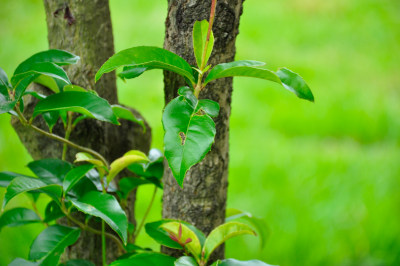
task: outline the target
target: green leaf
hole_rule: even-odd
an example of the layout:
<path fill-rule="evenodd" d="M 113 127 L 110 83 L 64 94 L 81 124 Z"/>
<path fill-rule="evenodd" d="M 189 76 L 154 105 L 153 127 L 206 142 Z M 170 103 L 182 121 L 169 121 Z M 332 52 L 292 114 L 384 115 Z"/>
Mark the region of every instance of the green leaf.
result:
<path fill-rule="evenodd" d="M 84 152 L 80 152 L 76 154 L 76 161 L 75 159 L 74 163 L 81 162 L 87 162 L 96 166 L 103 167 L 105 167 L 104 166 L 103 162 L 97 159 L 94 159 L 92 155 L 88 153 Z"/>
<path fill-rule="evenodd" d="M 132 79 L 137 77 L 144 73 L 145 71 L 150 70 L 155 68 L 145 67 L 132 67 L 126 66 L 128 67 L 124 67 L 122 72 L 118 74 L 118 78 L 119 76 L 124 82 L 125 80 L 126 79 Z"/>
<path fill-rule="evenodd" d="M 184 224 L 177 222 L 173 222 L 165 223 L 160 226 L 161 228 L 169 233 L 173 236 L 177 238 L 182 245 L 186 242 L 185 247 L 194 257 L 198 262 L 201 256 L 202 248 L 199 240 L 196 234 L 188 227 Z"/>
<path fill-rule="evenodd" d="M 39 179 L 34 178 L 22 177 L 17 177 L 13 180 L 12 180 L 7 188 L 6 193 L 4 197 L 3 204 L 3 209 L 9 201 L 14 197 L 24 192 L 36 190 L 47 194 L 54 199 L 57 200 L 61 197 L 62 189 L 61 185 L 53 184 L 48 184 Z"/>
<path fill-rule="evenodd" d="M 12 111 L 17 102 L 16 100 L 12 101 L 10 101 L 2 94 L 0 94 L 0 114 L 6 113 Z"/>
<path fill-rule="evenodd" d="M 8 77 L 4 70 L 0 67 L 0 94 L 2 94 L 7 100 L 9 97 L 8 90 L 10 90 L 12 88 L 10 83 L 9 82 Z"/>
<path fill-rule="evenodd" d="M 242 261 L 237 260 L 233 259 L 226 259 L 222 261 L 220 261 L 220 260 L 213 263 L 211 266 L 274 266 L 263 262 L 258 260 Z"/>
<path fill-rule="evenodd" d="M 65 216 L 65 215 L 62 211 L 59 205 L 56 201 L 53 200 L 48 203 L 46 207 L 45 212 L 44 222 L 47 223 L 58 219 Z"/>
<path fill-rule="evenodd" d="M 256 68 L 265 65 L 265 63 L 257 61 L 247 60 L 237 61 L 226 63 L 219 64 L 212 68 L 204 82 L 204 86 L 211 81 L 221 78 L 228 77 L 238 76 L 251 77 L 259 78 L 269 80 L 281 84 L 279 77 L 273 72 L 269 70 L 258 68 Z"/>
<path fill-rule="evenodd" d="M 162 69 L 172 71 L 188 79 L 192 85 L 195 84 L 195 80 L 191 66 L 181 57 L 171 52 L 161 48 L 145 46 L 138 47 L 135 47 L 121 51 L 112 56 L 109 60 L 104 63 L 97 73 L 95 79 L 96 83 L 100 79 L 103 74 L 110 72 L 120 67 L 136 67 L 156 69 Z"/>
<path fill-rule="evenodd" d="M 198 104 L 195 112 L 197 113 L 203 111 L 211 117 L 217 117 L 219 113 L 220 107 L 218 103 L 214 101 L 207 99 L 202 99 L 198 101 Z"/>
<path fill-rule="evenodd" d="M 33 211 L 29 209 L 25 208 L 14 208 L 3 213 L 0 218 L 0 231 L 4 226 L 13 227 L 28 224 L 41 222 L 41 221 L 37 214 Z"/>
<path fill-rule="evenodd" d="M 43 86 L 48 88 L 55 93 L 59 93 L 60 92 L 60 88 L 56 80 L 51 77 L 44 75 L 39 75 L 32 81 L 39 84 Z M 59 85 L 64 85 L 65 83 L 64 81 L 63 83 Z"/>
<path fill-rule="evenodd" d="M 58 121 L 60 116 L 60 112 L 58 111 L 50 111 L 52 112 L 47 112 L 42 114 L 43 118 L 44 119 L 46 123 L 49 128 L 49 131 L 52 132 L 53 128 L 56 124 Z"/>
<path fill-rule="evenodd" d="M 125 108 L 119 105 L 113 105 L 111 106 L 114 113 L 117 118 L 128 120 L 138 124 L 142 126 L 143 130 L 143 132 L 146 132 L 146 128 L 143 119 L 139 118 L 136 118 L 134 114 L 127 108 Z"/>
<path fill-rule="evenodd" d="M 73 205 L 79 210 L 87 214 L 98 217 L 104 220 L 113 230 L 117 232 L 123 241 L 126 246 L 127 240 L 128 220 L 126 215 L 119 204 L 115 197 L 109 194 L 104 194 L 100 192 L 96 191 L 90 191 L 82 197 L 78 199 L 70 199 Z"/>
<path fill-rule="evenodd" d="M 74 259 L 75 260 L 70 260 L 66 262 L 59 265 L 60 266 L 95 266 L 95 264 L 90 261 L 86 260 Z"/>
<path fill-rule="evenodd" d="M 206 55 L 203 54 L 204 52 L 207 36 L 209 25 L 208 21 L 206 20 L 202 20 L 204 21 L 197 21 L 194 23 L 193 32 L 193 43 L 194 53 L 196 58 L 197 64 L 200 69 L 203 69 L 207 63 L 212 52 L 214 44 L 214 36 L 212 30 L 210 36 L 209 43 L 207 48 Z M 202 63 L 203 56 L 205 56 L 205 60 L 203 66 Z"/>
<path fill-rule="evenodd" d="M 123 156 L 117 159 L 111 163 L 109 173 L 107 177 L 107 182 L 110 183 L 116 176 L 116 175 L 128 166 L 134 163 L 144 163 L 149 161 L 147 157 L 144 153 L 141 152 L 136 150 L 133 150 L 128 152 Z"/>
<path fill-rule="evenodd" d="M 49 158 L 45 158 L 47 159 L 38 160 L 28 163 L 28 167 L 34 174 L 42 179 L 45 179 L 49 181 L 48 183 L 53 183 L 61 185 L 66 175 L 69 171 L 73 169 L 73 166 L 69 163 L 65 161 L 57 159 Z"/>
<path fill-rule="evenodd" d="M 63 68 L 53 63 L 45 62 L 43 63 L 38 63 L 30 65 L 29 69 L 28 69 L 24 72 L 20 72 L 16 74 L 11 78 L 11 82 L 14 87 L 15 87 L 17 83 L 26 78 L 30 76 L 35 76 L 35 79 L 42 75 L 50 77 L 61 82 L 61 84 L 68 85 L 66 84 L 71 84 L 71 83 L 66 73 L 63 69 Z"/>
<path fill-rule="evenodd" d="M 194 258 L 187 256 L 183 256 L 176 260 L 174 266 L 198 266 L 198 264 Z"/>
<path fill-rule="evenodd" d="M 99 120 L 109 122 L 115 124 L 119 124 L 116 117 L 113 112 L 111 107 L 108 102 L 104 99 L 97 96 L 89 92 L 68 91 L 68 92 L 59 93 L 50 95 L 45 99 L 39 102 L 36 106 L 34 110 L 33 117 L 45 112 L 60 110 L 70 111 L 80 113 Z"/>
<path fill-rule="evenodd" d="M 64 86 L 63 90 L 64 92 L 71 91 L 85 92 L 89 92 L 87 90 L 79 86 L 75 85 L 68 85 Z"/>
<path fill-rule="evenodd" d="M 34 177 L 31 177 L 24 175 L 12 172 L 4 171 L 5 172 L 0 172 L 0 187 L 7 187 L 12 180 L 17 177 L 23 176 L 25 177 L 32 178 Z"/>
<path fill-rule="evenodd" d="M 180 90 L 181 95 L 171 101 L 165 108 L 162 119 L 165 132 L 164 138 L 165 152 L 165 156 L 175 178 L 180 186 L 182 186 L 186 172 L 194 165 L 201 161 L 210 150 L 216 133 L 215 124 L 211 117 L 206 114 L 200 114 L 196 113 L 197 105 L 197 100 L 194 96 L 192 91 L 186 90 L 187 91 Z"/>
<path fill-rule="evenodd" d="M 219 246 L 232 237 L 245 234 L 256 235 L 256 233 L 247 225 L 241 223 L 235 222 L 229 222 L 215 228 L 208 236 L 206 239 L 203 249 L 204 254 L 204 258 L 208 259 L 213 251 Z"/>
<path fill-rule="evenodd" d="M 164 158 L 163 154 L 157 149 L 151 149 L 148 156 L 149 162 L 147 163 L 138 163 L 132 164 L 127 168 L 131 171 L 137 175 L 141 177 L 145 177 L 147 179 L 151 178 L 152 180 L 156 179 L 160 181 L 163 175 L 164 169 L 164 163 L 163 165 Z M 161 183 L 160 183 L 155 184 L 161 188 L 162 188 Z"/>
<path fill-rule="evenodd" d="M 129 195 L 133 190 L 139 186 L 147 184 L 154 184 L 149 180 L 144 178 L 136 177 L 128 177 L 126 178 L 122 178 L 119 182 L 120 193 L 119 196 L 123 199 L 127 199 Z"/>
<path fill-rule="evenodd" d="M 313 95 L 310 89 L 303 79 L 297 74 L 290 70 L 286 68 L 282 68 L 275 73 L 275 72 L 266 69 L 258 68 L 261 66 L 265 65 L 265 63 L 254 61 L 237 61 L 233 62 L 220 64 L 214 67 L 209 73 L 204 82 L 204 86 L 211 81 L 221 78 L 228 77 L 240 76 L 258 78 L 263 79 L 274 82 L 282 86 L 286 89 L 290 91 L 300 98 L 305 99 L 310 101 L 314 101 Z"/>
<path fill-rule="evenodd" d="M 30 260 L 39 261 L 41 265 L 57 265 L 60 258 L 66 247 L 67 247 L 75 243 L 78 239 L 80 235 L 80 229 L 76 228 L 67 227 L 59 225 L 52 225 L 42 231 L 32 244 L 30 251 L 29 258 Z"/>
<path fill-rule="evenodd" d="M 127 259 L 118 260 L 113 262 L 108 266 L 145 266 L 143 265 L 150 266 L 174 266 L 174 261 L 177 260 L 173 257 L 168 256 L 160 253 L 142 253 L 133 256 Z"/>
<path fill-rule="evenodd" d="M 286 68 L 282 68 L 277 71 L 277 74 L 282 82 L 283 86 L 287 89 L 292 92 L 300 98 L 308 100 L 314 102 L 314 97 L 311 90 L 301 76 L 294 72 Z"/>
<path fill-rule="evenodd" d="M 35 266 L 39 265 L 38 263 L 25 260 L 26 259 L 19 258 L 14 259 L 10 264 L 7 265 L 10 266 Z"/>
<path fill-rule="evenodd" d="M 264 220 L 257 217 L 254 217 L 251 213 L 245 212 L 235 209 L 229 208 L 231 209 L 227 209 L 226 214 L 226 220 L 224 221 L 228 222 L 237 219 L 243 219 L 249 222 L 255 228 L 260 237 L 261 250 L 265 246 L 266 242 L 270 235 L 270 231 L 268 226 L 266 222 Z"/>
<path fill-rule="evenodd" d="M 51 49 L 49 50 L 43 51 L 35 54 L 20 64 L 17 68 L 14 73 L 14 75 L 17 74 L 25 72 L 30 69 L 33 64 L 42 63 L 48 62 L 53 63 L 59 66 L 66 65 L 75 64 L 79 61 L 80 57 L 66 51 L 55 49 Z"/>
<path fill-rule="evenodd" d="M 94 165 L 90 164 L 86 164 L 77 167 L 68 172 L 64 179 L 63 184 L 64 194 L 66 195 L 69 191 L 72 188 L 83 178 L 84 178 L 87 172 L 94 168 Z"/>
<path fill-rule="evenodd" d="M 168 232 L 161 228 L 162 225 L 168 223 L 173 222 L 177 222 L 181 223 L 185 225 L 193 231 L 196 235 L 201 245 L 203 245 L 205 241 L 205 237 L 203 233 L 195 227 L 186 222 L 177 220 L 168 219 L 164 219 L 159 221 L 148 223 L 145 226 L 146 233 L 156 241 L 160 244 L 168 247 L 178 249 L 182 249 L 182 247 L 176 242 L 171 239 Z"/>

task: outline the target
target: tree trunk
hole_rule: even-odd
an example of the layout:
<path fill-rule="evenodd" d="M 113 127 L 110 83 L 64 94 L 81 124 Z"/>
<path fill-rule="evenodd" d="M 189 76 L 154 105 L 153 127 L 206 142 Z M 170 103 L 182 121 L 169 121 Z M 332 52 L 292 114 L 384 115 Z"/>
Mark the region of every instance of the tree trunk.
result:
<path fill-rule="evenodd" d="M 44 0 L 47 22 L 49 47 L 68 51 L 80 56 L 81 59 L 77 65 L 68 66 L 66 69 L 72 83 L 88 89 L 96 90 L 99 95 L 107 100 L 112 104 L 118 103 L 115 75 L 109 74 L 104 76 L 98 83 L 94 84 L 94 77 L 98 69 L 108 58 L 114 54 L 114 48 L 111 19 L 108 0 L 85 1 L 77 0 Z M 140 125 L 126 121 L 122 121 L 119 127 L 106 123 L 94 120 L 85 120 L 78 125 L 71 136 L 71 140 L 83 146 L 89 147 L 97 151 L 110 161 L 122 156 L 127 150 L 138 149 L 147 153 L 150 147 L 151 137 L 151 130 L 146 123 L 146 133 L 144 133 Z M 62 150 L 62 145 L 39 134 L 23 126 L 17 119 L 13 119 L 12 123 L 21 140 L 34 159 L 49 158 L 60 158 Z M 97 265 L 102 265 L 101 246 L 101 237 L 83 231 L 81 237 L 75 245 L 66 250 L 66 259 L 89 259 Z M 109 262 L 119 255 L 113 242 L 107 241 L 107 255 Z M 29 117 L 33 110 L 36 100 L 31 97 L 25 100 L 25 115 Z M 134 216 L 134 210 L 135 192 L 130 199 L 128 214 L 130 222 L 135 223 Z M 53 130 L 54 133 L 63 136 L 65 132 L 60 122 Z M 68 161 L 73 161 L 77 151 L 69 148 L 67 157 Z M 46 94 L 50 93 L 48 89 L 35 84 L 34 89 Z M 35 119 L 35 124 L 41 128 L 46 129 L 47 127 L 42 119 Z M 141 116 L 134 110 L 136 117 Z"/>
<path fill-rule="evenodd" d="M 214 228 L 224 222 L 226 205 L 228 178 L 229 144 L 229 120 L 231 108 L 232 78 L 225 78 L 211 83 L 200 94 L 200 98 L 207 98 L 218 102 L 221 108 L 219 116 L 215 119 L 217 131 L 212 149 L 202 162 L 192 168 L 188 173 L 185 180 L 183 190 L 179 187 L 168 166 L 164 175 L 163 217 L 183 220 L 191 223 L 207 234 Z M 202 1 L 198 0 L 168 0 L 168 16 L 166 22 L 166 34 L 164 48 L 180 55 L 191 64 L 196 65 L 192 46 L 192 30 L 195 20 L 209 19 L 211 0 Z M 233 61 L 235 54 L 235 42 L 238 31 L 240 17 L 244 0 L 220 0 L 217 4 L 215 22 L 213 28 L 215 39 L 215 44 L 210 63 L 214 65 L 221 63 Z M 185 84 L 183 79 L 170 72 L 164 72 L 165 92 L 165 102 L 167 103 L 177 96 L 177 91 L 179 87 Z M 224 257 L 224 247 L 214 252 L 213 259 L 219 259 Z M 179 252 L 164 248 L 165 252 L 177 256 Z"/>

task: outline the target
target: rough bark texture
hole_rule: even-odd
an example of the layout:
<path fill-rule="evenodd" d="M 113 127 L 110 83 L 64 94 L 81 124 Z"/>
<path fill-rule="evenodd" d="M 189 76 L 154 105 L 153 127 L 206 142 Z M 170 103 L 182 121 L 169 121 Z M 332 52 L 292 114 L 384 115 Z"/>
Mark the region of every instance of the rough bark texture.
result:
<path fill-rule="evenodd" d="M 95 0 L 91 1 L 73 0 L 44 0 L 47 19 L 49 48 L 63 49 L 78 55 L 82 58 L 77 65 L 68 66 L 66 69 L 72 83 L 88 89 L 95 89 L 100 96 L 108 100 L 111 104 L 118 103 L 115 74 L 105 74 L 98 83 L 94 83 L 94 75 L 100 67 L 108 58 L 114 54 L 114 49 L 111 20 L 108 0 Z M 85 120 L 77 125 L 71 136 L 71 140 L 80 145 L 92 148 L 101 153 L 109 162 L 121 156 L 128 150 L 137 149 L 147 153 L 150 147 L 151 137 L 151 131 L 148 124 L 146 134 L 139 125 L 123 120 L 120 127 L 94 120 Z M 34 159 L 47 158 L 60 158 L 62 150 L 62 145 L 39 134 L 23 126 L 17 119 L 13 119 L 12 123 L 21 140 Z M 76 258 L 92 260 L 96 265 L 101 265 L 101 238 L 90 233 L 82 232 L 81 237 L 75 245 L 67 249 L 65 258 L 72 259 Z M 117 257 L 118 253 L 115 244 L 108 240 L 107 253 L 109 262 Z M 36 100 L 29 96 L 25 101 L 25 107 L 24 113 L 28 118 L 33 110 Z M 129 203 L 128 215 L 131 222 L 134 222 L 134 207 L 135 193 Z M 53 132 L 58 135 L 63 136 L 65 132 L 61 123 L 55 126 Z M 41 128 L 48 129 L 42 118 L 37 118 L 34 123 Z M 51 93 L 47 88 L 35 85 L 34 89 L 45 94 Z M 77 151 L 69 148 L 67 158 L 71 162 Z M 134 111 L 139 118 L 138 112 Z"/>
<path fill-rule="evenodd" d="M 228 178 L 229 144 L 229 120 L 231 108 L 232 78 L 226 78 L 211 83 L 200 94 L 200 98 L 207 98 L 219 102 L 221 109 L 219 116 L 215 119 L 217 131 L 215 142 L 210 152 L 201 163 L 193 167 L 188 173 L 185 180 L 183 190 L 179 187 L 168 166 L 164 176 L 163 217 L 184 220 L 191 223 L 208 234 L 214 228 L 224 222 L 226 205 Z M 166 34 L 164 48 L 176 53 L 186 59 L 190 64 L 195 65 L 195 60 L 192 45 L 192 27 L 196 20 L 209 19 L 211 0 L 168 0 L 168 16 L 166 22 Z M 235 54 L 235 42 L 238 31 L 239 21 L 244 0 L 219 0 L 217 4 L 216 16 L 213 28 L 215 39 L 215 44 L 210 63 L 214 65 L 221 63 L 233 61 Z M 178 88 L 185 84 L 183 79 L 170 72 L 164 72 L 165 92 L 165 102 L 167 103 L 176 96 Z M 224 257 L 224 249 L 222 248 L 214 252 L 213 259 Z M 165 252 L 177 256 L 180 252 L 164 248 Z"/>

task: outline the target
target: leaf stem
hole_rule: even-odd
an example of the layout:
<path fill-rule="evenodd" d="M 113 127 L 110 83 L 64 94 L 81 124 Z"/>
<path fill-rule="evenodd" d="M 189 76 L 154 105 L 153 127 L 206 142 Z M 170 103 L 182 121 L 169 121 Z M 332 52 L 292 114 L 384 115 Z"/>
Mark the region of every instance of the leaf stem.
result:
<path fill-rule="evenodd" d="M 65 139 L 68 140 L 69 140 L 71 132 L 72 132 L 72 113 L 70 112 L 68 112 L 68 120 L 65 135 Z M 66 161 L 66 157 L 68 146 L 65 142 L 63 145 L 62 158 L 62 160 Z"/>
<path fill-rule="evenodd" d="M 203 71 L 206 63 L 205 61 L 209 43 L 210 38 L 212 30 L 212 28 L 215 16 L 215 12 L 216 8 L 217 0 L 212 0 L 210 15 L 209 22 L 209 26 L 208 30 L 205 44 L 203 52 L 201 66 L 200 65 L 200 70 Z"/>
<path fill-rule="evenodd" d="M 100 160 L 109 168 L 109 165 L 106 159 L 101 155 L 92 149 L 81 146 L 55 134 L 47 132 L 28 122 L 21 112 L 18 107 L 15 110 L 19 116 L 20 119 L 23 124 L 30 127 L 34 130 L 50 138 L 68 145 L 71 147 L 81 151 L 86 152 L 94 156 Z"/>
<path fill-rule="evenodd" d="M 85 230 L 98 235 L 102 235 L 103 234 L 102 231 L 100 231 L 91 227 L 88 225 L 83 223 L 76 219 L 71 215 L 69 213 L 66 208 L 63 199 L 61 209 L 68 219 L 77 225 L 83 230 Z M 125 250 L 124 246 L 120 240 L 114 235 L 106 232 L 104 232 L 104 236 L 105 236 L 111 239 L 116 243 L 119 248 L 121 252 L 125 252 Z"/>
<path fill-rule="evenodd" d="M 154 202 L 157 190 L 157 186 L 155 186 L 154 189 L 152 196 L 152 197 L 145 213 L 134 235 L 133 239 L 135 239 L 139 234 L 141 230 L 144 225 L 146 219 L 151 209 Z"/>
<path fill-rule="evenodd" d="M 106 247 L 105 230 L 105 223 L 103 219 L 102 222 L 102 230 L 101 234 L 102 238 L 102 252 L 103 266 L 106 266 L 107 265 L 106 254 Z"/>

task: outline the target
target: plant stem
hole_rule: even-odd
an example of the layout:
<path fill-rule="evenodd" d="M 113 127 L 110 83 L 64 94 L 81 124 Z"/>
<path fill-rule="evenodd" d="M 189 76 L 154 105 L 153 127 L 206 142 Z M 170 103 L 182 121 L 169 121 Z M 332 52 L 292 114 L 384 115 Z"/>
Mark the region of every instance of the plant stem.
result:
<path fill-rule="evenodd" d="M 83 230 L 85 230 L 98 235 L 102 235 L 102 231 L 100 231 L 89 226 L 81 222 L 70 215 L 66 209 L 63 200 L 62 203 L 61 209 L 68 219 L 77 225 Z M 126 250 L 125 249 L 122 243 L 115 235 L 105 232 L 104 231 L 104 235 L 109 238 L 113 240 L 117 245 L 119 247 L 120 251 L 124 252 Z"/>
<path fill-rule="evenodd" d="M 139 226 L 136 231 L 133 238 L 134 239 L 138 236 L 141 230 L 144 225 L 146 219 L 152 207 L 153 203 L 154 202 L 157 190 L 157 188 L 155 185 L 154 190 L 152 196 L 152 197 L 145 213 L 139 225 Z"/>
<path fill-rule="evenodd" d="M 91 149 L 81 146 L 70 141 L 64 138 L 54 134 L 45 131 L 28 122 L 19 109 L 20 108 L 15 108 L 15 110 L 18 114 L 21 121 L 25 126 L 29 126 L 30 127 L 34 130 L 50 138 L 66 144 L 73 148 L 74 148 L 81 151 L 86 152 L 94 156 L 100 160 L 109 168 L 109 165 L 106 159 L 101 155 L 95 151 Z"/>
<path fill-rule="evenodd" d="M 102 254 L 103 262 L 103 266 L 106 266 L 107 265 L 106 256 L 106 247 L 105 230 L 105 223 L 103 219 L 102 222 Z"/>
<path fill-rule="evenodd" d="M 210 15 L 209 22 L 209 26 L 208 30 L 205 44 L 203 52 L 201 66 L 200 65 L 200 70 L 203 71 L 206 63 L 205 61 L 210 38 L 212 30 L 212 28 L 215 16 L 215 12 L 216 8 L 217 0 L 212 0 Z"/>
<path fill-rule="evenodd" d="M 68 140 L 69 140 L 71 132 L 72 132 L 72 113 L 70 112 L 68 112 L 68 120 L 65 135 L 65 139 Z M 69 146 L 65 143 L 64 142 L 62 156 L 62 160 L 66 161 L 66 156 L 68 147 Z"/>

